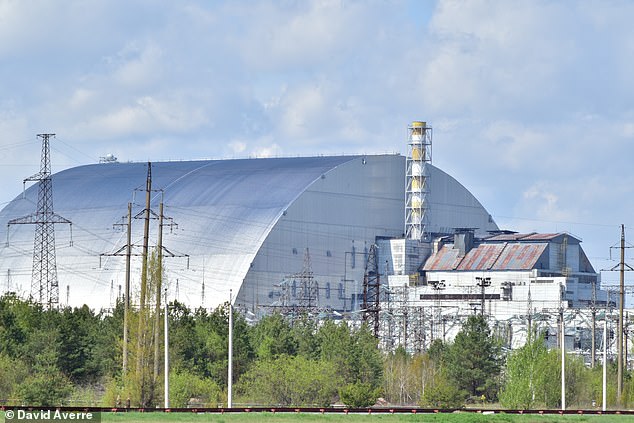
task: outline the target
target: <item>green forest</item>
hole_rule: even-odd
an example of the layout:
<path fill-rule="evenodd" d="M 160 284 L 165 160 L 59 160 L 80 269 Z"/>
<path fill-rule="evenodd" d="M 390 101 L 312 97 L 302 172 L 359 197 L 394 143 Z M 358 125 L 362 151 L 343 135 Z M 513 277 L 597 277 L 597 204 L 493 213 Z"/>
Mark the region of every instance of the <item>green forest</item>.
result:
<path fill-rule="evenodd" d="M 382 404 L 453 408 L 469 405 L 526 409 L 533 408 L 556 408 L 560 406 L 560 351 L 547 349 L 543 338 L 536 333 L 524 347 L 510 352 L 504 350 L 500 341 L 493 336 L 485 317 L 474 315 L 467 320 L 453 342 L 445 343 L 437 340 L 424 353 L 410 354 L 402 348 L 383 353 L 366 325 L 355 326 L 345 321 L 317 320 L 305 315 L 291 319 L 273 313 L 250 325 L 239 313 L 234 311 L 233 342 L 233 405 L 326 406 L 337 404 L 360 407 Z M 163 403 L 163 339 L 153 338 L 155 319 L 148 315 L 143 329 L 136 325 L 139 312 L 131 312 L 128 372 L 122 370 L 123 321 L 124 307 L 119 302 L 113 310 L 96 312 L 87 307 L 48 309 L 10 293 L 0 297 L 0 403 L 7 405 L 126 406 L 161 407 Z M 170 407 L 217 407 L 227 405 L 227 387 L 229 308 L 228 303 L 212 311 L 199 308 L 192 310 L 177 301 L 169 304 Z M 601 407 L 602 366 L 591 369 L 578 357 L 569 354 L 566 359 L 567 407 L 572 408 Z M 612 362 L 608 370 L 608 408 L 616 407 L 616 368 Z M 634 404 L 631 374 L 626 371 L 622 407 Z M 155 342 L 162 348 L 159 356 L 155 355 Z"/>

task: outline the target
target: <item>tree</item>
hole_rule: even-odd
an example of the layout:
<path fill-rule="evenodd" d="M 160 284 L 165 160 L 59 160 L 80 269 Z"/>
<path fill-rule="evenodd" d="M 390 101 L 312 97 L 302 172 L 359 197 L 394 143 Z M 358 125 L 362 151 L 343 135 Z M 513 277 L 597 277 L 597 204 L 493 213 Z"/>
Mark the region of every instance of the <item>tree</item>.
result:
<path fill-rule="evenodd" d="M 368 407 L 375 404 L 381 392 L 380 388 L 377 388 L 368 383 L 356 382 L 357 383 L 348 384 L 342 388 L 339 389 L 340 400 L 348 407 L 359 408 Z"/>
<path fill-rule="evenodd" d="M 169 306 L 169 338 L 170 366 L 174 369 L 194 369 L 197 358 L 197 352 L 199 349 L 199 344 L 196 331 L 196 321 L 190 309 L 183 304 L 177 301 L 173 301 Z"/>
<path fill-rule="evenodd" d="M 98 365 L 93 358 L 93 353 L 95 346 L 95 337 L 94 339 L 95 328 L 98 324 L 98 319 L 85 304 L 83 307 L 74 309 L 68 308 L 64 309 L 60 314 L 59 331 L 59 337 L 60 341 L 57 364 L 60 370 L 72 381 L 79 384 L 95 381 L 99 371 Z"/>
<path fill-rule="evenodd" d="M 533 407 L 538 399 L 539 393 L 544 391 L 545 380 L 546 374 L 543 367 L 547 360 L 548 352 L 543 336 L 536 339 L 529 339 L 524 346 L 512 352 L 508 358 L 505 374 L 505 381 L 500 393 L 500 401 L 506 407 L 516 409 L 529 409 Z"/>
<path fill-rule="evenodd" d="M 309 359 L 319 359 L 319 347 L 316 335 L 318 329 L 317 320 L 307 314 L 303 314 L 293 320 L 292 331 L 293 337 L 295 341 L 297 355 L 301 355 Z"/>
<path fill-rule="evenodd" d="M 62 373 L 55 369 L 50 369 L 45 372 L 42 371 L 30 376 L 22 383 L 18 389 L 18 395 L 24 404 L 36 406 L 57 406 L 62 405 L 64 400 L 72 391 L 70 382 Z"/>
<path fill-rule="evenodd" d="M 323 322 L 316 335 L 319 351 L 320 360 L 330 361 L 337 367 L 338 371 L 348 383 L 369 383 L 374 388 L 381 386 L 382 382 L 383 360 L 381 353 L 378 348 L 378 342 L 365 324 L 356 330 L 351 330 L 346 322 L 337 323 L 330 320 Z"/>
<path fill-rule="evenodd" d="M 28 325 L 25 325 L 20 317 L 31 311 L 31 304 L 27 304 L 21 300 L 13 293 L 9 293 L 0 298 L 0 352 L 6 353 L 9 357 L 16 357 L 20 355 L 23 344 L 27 341 Z"/>
<path fill-rule="evenodd" d="M 548 350 L 543 335 L 533 339 L 529 339 L 525 345 L 511 353 L 507 361 L 504 383 L 500 393 L 500 400 L 504 407 L 526 409 L 538 407 L 554 408 L 561 405 L 561 350 Z M 594 374 L 600 376 L 596 379 L 598 387 L 593 387 L 591 370 L 586 369 L 582 359 L 572 355 L 566 354 L 566 398 L 569 405 L 590 405 L 592 400 L 600 390 L 601 371 L 595 371 Z"/>
<path fill-rule="evenodd" d="M 58 312 L 54 310 L 45 311 L 48 318 L 42 320 L 42 326 L 29 334 L 29 340 L 26 346 L 27 353 L 25 357 L 31 366 L 30 374 L 20 385 L 18 389 L 18 395 L 24 403 L 31 405 L 46 406 L 62 405 L 63 400 L 71 393 L 72 382 L 58 369 L 59 345 L 59 334 L 55 317 Z"/>
<path fill-rule="evenodd" d="M 452 408 L 459 408 L 463 406 L 465 397 L 464 391 L 458 388 L 448 375 L 445 369 L 441 369 L 434 377 L 432 383 L 426 388 L 421 400 L 421 405 L 425 407 Z"/>
<path fill-rule="evenodd" d="M 441 367 L 435 364 L 429 354 L 421 353 L 413 356 L 410 366 L 410 373 L 412 377 L 409 396 L 411 397 L 413 403 L 420 403 L 420 401 L 429 386 L 433 384 L 434 379 L 440 371 Z"/>
<path fill-rule="evenodd" d="M 454 357 L 451 357 L 453 344 L 448 344 L 439 339 L 435 339 L 432 343 L 426 354 L 420 356 L 416 360 L 419 378 L 416 379 L 420 384 L 420 405 L 426 407 L 453 408 L 458 408 L 464 406 L 464 401 L 468 393 L 460 387 L 455 379 L 449 376 L 447 367 L 452 364 Z"/>
<path fill-rule="evenodd" d="M 251 332 L 251 344 L 258 358 L 263 359 L 277 358 L 281 355 L 286 355 L 293 356 L 297 354 L 298 346 L 297 340 L 293 335 L 292 327 L 290 325 L 281 314 L 276 313 L 264 317 L 257 323 Z"/>
<path fill-rule="evenodd" d="M 336 399 L 338 387 L 344 383 L 333 362 L 310 360 L 302 356 L 293 357 L 285 355 L 281 355 L 274 359 L 258 360 L 251 369 L 242 376 L 237 387 L 237 391 L 245 400 L 260 405 L 297 406 L 328 406 Z"/>
<path fill-rule="evenodd" d="M 453 381 L 458 389 L 463 390 L 470 396 L 478 396 L 485 395 L 487 399 L 496 399 L 501 368 L 500 357 L 500 346 L 491 335 L 490 330 L 484 316 L 477 315 L 469 317 L 447 351 L 445 360 L 447 376 Z"/>
<path fill-rule="evenodd" d="M 215 407 L 221 400 L 222 393 L 220 388 L 215 382 L 210 379 L 202 378 L 186 370 L 183 369 L 178 371 L 170 372 L 170 402 L 173 407 L 186 407 L 190 405 L 190 401 L 194 399 L 200 402 L 199 406 L 210 407 Z"/>
<path fill-rule="evenodd" d="M 8 399 L 12 399 L 14 394 L 18 388 L 20 382 L 24 381 L 28 376 L 28 370 L 25 364 L 21 361 L 10 357 L 4 353 L 0 353 L 0 402 L 6 404 Z"/>
<path fill-rule="evenodd" d="M 202 309 L 198 309 L 194 317 L 195 323 L 194 331 L 197 342 L 194 357 L 194 367 L 200 375 L 210 378 L 223 388 L 227 386 L 229 312 L 229 304 L 225 303 L 209 313 Z M 233 374 L 236 379 L 247 369 L 253 357 L 253 352 L 249 338 L 249 328 L 243 316 L 234 312 L 233 327 L 233 362 L 234 370 Z"/>
<path fill-rule="evenodd" d="M 433 383 L 433 378 L 435 374 L 440 368 L 441 364 L 437 365 L 430 358 L 429 354 L 425 353 L 421 353 L 412 355 L 406 352 L 403 347 L 398 347 L 394 352 L 386 354 L 384 358 L 384 367 L 383 371 L 384 387 L 383 394 L 385 398 L 389 403 L 402 405 L 411 404 L 418 404 L 427 387 Z"/>
<path fill-rule="evenodd" d="M 94 344 L 92 350 L 91 357 L 92 365 L 97 371 L 95 378 L 99 379 L 106 378 L 112 378 L 120 374 L 122 370 L 123 323 L 124 305 L 123 300 L 118 300 L 112 313 L 102 311 L 95 315 L 96 322 L 92 327 L 89 335 L 91 340 Z"/>
<path fill-rule="evenodd" d="M 316 335 L 319 354 L 319 359 L 333 363 L 337 367 L 338 373 L 342 375 L 347 382 L 351 382 L 355 380 L 354 367 L 356 364 L 353 359 L 354 351 L 354 343 L 350 329 L 346 322 L 337 323 L 331 320 L 326 320 L 319 329 Z"/>
<path fill-rule="evenodd" d="M 351 357 L 352 363 L 352 372 L 354 380 L 359 382 L 371 384 L 375 388 L 382 386 L 383 380 L 383 357 L 381 352 L 378 347 L 378 341 L 373 335 L 368 325 L 364 324 L 352 332 L 353 342 L 353 347 Z"/>

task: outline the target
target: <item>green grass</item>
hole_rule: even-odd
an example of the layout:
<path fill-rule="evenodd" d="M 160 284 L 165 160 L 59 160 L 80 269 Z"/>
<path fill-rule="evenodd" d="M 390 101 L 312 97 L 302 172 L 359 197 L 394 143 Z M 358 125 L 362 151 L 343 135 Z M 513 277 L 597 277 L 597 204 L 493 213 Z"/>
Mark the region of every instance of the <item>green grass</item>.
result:
<path fill-rule="evenodd" d="M 178 422 L 246 423 L 263 422 L 267 423 L 314 422 L 322 423 L 347 422 L 353 423 L 368 422 L 394 423 L 399 422 L 437 422 L 460 423 L 511 422 L 525 423 L 576 422 L 602 423 L 611 422 L 627 422 L 634 421 L 634 416 L 616 415 L 563 415 L 512 415 L 502 414 L 486 415 L 474 413 L 430 414 L 370 414 L 365 413 L 357 414 L 323 414 L 295 413 L 250 413 L 220 414 L 210 413 L 206 414 L 149 412 L 145 413 L 131 412 L 127 413 L 103 413 L 101 421 L 105 423 L 113 422 L 130 423 L 142 423 L 157 422 L 161 423 Z M 4 418 L 4 413 L 0 411 L 0 416 Z M 4 420 L 8 423 L 12 420 Z"/>
<path fill-rule="evenodd" d="M 400 422 L 438 422 L 461 423 L 508 422 L 530 423 L 569 422 L 602 422 L 623 422 L 634 421 L 634 416 L 600 415 L 587 415 L 583 416 L 569 415 L 562 416 L 556 415 L 508 415 L 502 414 L 486 415 L 474 413 L 432 414 L 371 414 L 327 414 L 289 413 L 249 413 L 227 414 L 143 413 L 121 413 L 117 414 L 105 413 L 101 416 L 103 422 L 119 422 L 123 423 L 150 422 L 203 422 L 226 423 L 251 423 L 260 422 L 273 423 L 304 422 L 308 423 L 317 422 L 321 423 L 348 422 L 352 423 L 367 422 L 395 423 Z"/>

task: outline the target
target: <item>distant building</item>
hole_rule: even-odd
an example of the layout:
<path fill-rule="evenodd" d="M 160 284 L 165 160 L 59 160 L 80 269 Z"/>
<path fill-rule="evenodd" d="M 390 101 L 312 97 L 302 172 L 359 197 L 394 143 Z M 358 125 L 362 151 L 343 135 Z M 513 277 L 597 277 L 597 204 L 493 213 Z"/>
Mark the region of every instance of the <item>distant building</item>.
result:
<path fill-rule="evenodd" d="M 461 323 L 468 315 L 482 313 L 495 322 L 503 337 L 507 338 L 510 346 L 524 345 L 528 325 L 545 333 L 557 334 L 556 319 L 560 308 L 569 316 L 576 310 L 588 314 L 576 320 L 570 317 L 571 330 L 576 325 L 583 325 L 577 332 L 577 337 L 588 337 L 590 307 L 605 308 L 607 303 L 607 292 L 600 289 L 600 275 L 595 271 L 581 247 L 579 239 L 567 233 L 545 234 L 532 233 L 522 234 L 502 230 L 487 237 L 477 238 L 471 230 L 463 229 L 450 236 L 437 238 L 433 243 L 431 255 L 420 268 L 420 278 L 412 283 L 412 279 L 396 276 L 388 276 L 391 295 L 383 297 L 382 309 L 394 309 L 395 314 L 402 313 L 398 306 L 406 295 L 411 316 L 414 309 L 419 311 L 417 319 L 426 319 L 427 333 L 417 335 L 429 342 L 435 338 L 452 339 L 460 328 Z M 581 339 L 577 339 L 577 346 L 581 348 Z M 576 346 L 571 339 L 571 349 Z"/>

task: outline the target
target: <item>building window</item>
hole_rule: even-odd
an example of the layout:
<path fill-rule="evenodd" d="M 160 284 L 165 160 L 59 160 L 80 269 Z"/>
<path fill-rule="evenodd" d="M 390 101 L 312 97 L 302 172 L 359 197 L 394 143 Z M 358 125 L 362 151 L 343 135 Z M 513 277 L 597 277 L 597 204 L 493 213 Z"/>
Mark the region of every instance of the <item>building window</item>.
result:
<path fill-rule="evenodd" d="M 326 251 L 326 256 L 328 257 L 332 257 L 331 251 L 329 250 Z"/>
<path fill-rule="evenodd" d="M 297 248 L 292 248 L 292 253 L 295 255 L 299 254 L 298 253 Z"/>
<path fill-rule="evenodd" d="M 338 297 L 339 299 L 343 299 L 345 293 L 343 283 L 340 282 L 339 285 L 338 293 Z"/>
<path fill-rule="evenodd" d="M 326 289 L 325 294 L 327 299 L 330 299 L 330 282 L 327 282 L 326 285 Z"/>

